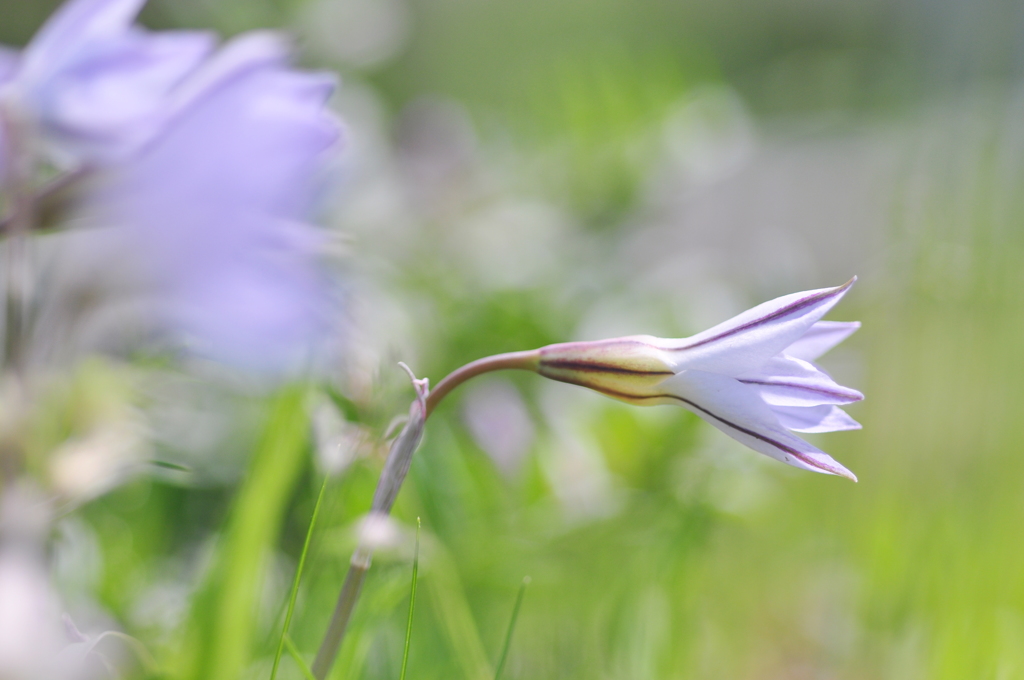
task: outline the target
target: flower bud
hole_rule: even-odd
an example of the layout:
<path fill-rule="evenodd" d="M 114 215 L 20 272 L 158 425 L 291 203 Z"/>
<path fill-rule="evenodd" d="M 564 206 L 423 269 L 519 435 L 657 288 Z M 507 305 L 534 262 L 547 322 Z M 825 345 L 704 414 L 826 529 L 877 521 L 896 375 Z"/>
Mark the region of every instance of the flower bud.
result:
<path fill-rule="evenodd" d="M 659 395 L 658 385 L 676 373 L 664 352 L 655 345 L 655 338 L 641 335 L 587 342 L 576 342 L 553 344 L 540 349 L 539 374 L 551 379 L 590 388 L 611 397 L 635 404 L 648 405 L 653 403 L 650 398 Z"/>

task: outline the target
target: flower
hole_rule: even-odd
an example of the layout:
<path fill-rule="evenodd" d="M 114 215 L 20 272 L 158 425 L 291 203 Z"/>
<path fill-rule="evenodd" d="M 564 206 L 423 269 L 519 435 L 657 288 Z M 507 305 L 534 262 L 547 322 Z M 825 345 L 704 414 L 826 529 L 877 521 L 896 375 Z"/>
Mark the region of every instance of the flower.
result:
<path fill-rule="evenodd" d="M 838 407 L 864 398 L 860 392 L 839 385 L 812 362 L 859 328 L 859 322 L 829 322 L 820 320 L 852 286 L 856 278 L 842 286 L 796 293 L 768 301 L 702 333 L 683 339 L 664 339 L 643 335 L 589 342 L 562 343 L 541 348 L 537 371 L 548 378 L 588 387 L 614 398 L 640 405 L 679 404 L 752 449 L 795 467 L 857 479 L 850 471 L 823 452 L 790 432 L 822 432 L 857 429 L 861 426 Z"/>
<path fill-rule="evenodd" d="M 325 167 L 340 138 L 340 123 L 324 106 L 336 83 L 330 75 L 296 71 L 289 66 L 290 50 L 285 41 L 270 32 L 254 32 L 234 38 L 189 75 L 165 98 L 161 132 L 129 156 L 93 174 L 76 210 L 79 223 L 105 228 L 108 238 L 91 237 L 88 257 L 105 271 L 114 267 L 150 300 L 146 307 L 157 327 L 181 339 L 194 353 L 245 368 L 275 372 L 306 364 L 313 346 L 327 335 L 332 323 L 331 285 L 318 260 L 326 237 L 308 221 L 321 188 Z"/>
<path fill-rule="evenodd" d="M 208 57 L 215 44 L 212 34 L 191 31 L 147 32 L 131 23 L 146 0 L 73 0 L 58 8 L 19 55 L 7 49 L 0 53 L 0 117 L 28 128 L 18 131 L 37 133 L 51 160 L 62 166 L 110 162 L 132 152 L 158 132 L 167 117 L 166 101 L 171 92 Z"/>
<path fill-rule="evenodd" d="M 273 33 L 255 32 L 239 36 L 217 50 L 215 36 L 201 31 L 147 32 L 132 23 L 145 0 L 72 0 L 58 9 L 20 53 L 0 48 L 0 186 L 12 207 L 44 197 L 38 180 L 57 169 L 59 180 L 69 180 L 75 207 L 65 225 L 105 227 L 68 246 L 80 271 L 94 270 L 130 287 L 148 316 L 142 328 L 168 332 L 196 353 L 247 368 L 277 370 L 308 365 L 313 346 L 332 330 L 331 285 L 319 261 L 326 237 L 310 223 L 329 157 L 340 137 L 340 123 L 324 106 L 336 83 L 331 76 L 291 69 L 289 45 Z M 24 219 L 33 212 L 16 208 Z"/>
<path fill-rule="evenodd" d="M 0 677 L 17 680 L 60 677 L 52 674 L 52 661 L 63 645 L 59 616 L 61 609 L 60 600 L 49 578 L 45 555 L 45 538 L 50 528 L 50 514 L 45 499 L 37 489 L 24 483 L 7 486 L 0 498 Z"/>

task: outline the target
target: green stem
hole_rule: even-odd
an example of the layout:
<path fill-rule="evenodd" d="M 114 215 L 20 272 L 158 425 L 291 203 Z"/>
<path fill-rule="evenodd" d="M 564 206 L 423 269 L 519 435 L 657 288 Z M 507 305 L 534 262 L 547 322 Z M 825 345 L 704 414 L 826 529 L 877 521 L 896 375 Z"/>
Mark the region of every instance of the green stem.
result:
<path fill-rule="evenodd" d="M 405 680 L 408 662 L 416 595 L 418 573 L 419 551 L 419 537 L 421 526 L 420 518 L 417 518 L 417 528 L 410 594 L 410 600 L 404 649 L 400 676 L 400 680 Z"/>
<path fill-rule="evenodd" d="M 513 610 L 503 647 L 497 666 L 495 674 L 495 680 L 499 680 L 507 659 L 513 634 L 525 592 L 527 586 L 530 582 L 530 579 L 527 575 L 523 580 L 519 589 Z"/>
<path fill-rule="evenodd" d="M 296 647 L 290 636 L 286 633 L 281 637 L 289 653 L 293 658 L 306 680 L 316 680 L 308 666 L 302 658 L 300 652 Z"/>
<path fill-rule="evenodd" d="M 346 629 L 370 565 L 370 555 L 358 549 L 353 557 L 327 631 L 311 670 L 316 680 L 325 680 L 341 646 Z"/>
<path fill-rule="evenodd" d="M 294 609 L 301 577 L 314 529 L 328 483 L 328 477 L 325 477 L 315 504 L 293 581 L 281 636 L 271 671 L 270 680 L 275 679 L 280 660 L 288 637 L 288 632 Z"/>
<path fill-rule="evenodd" d="M 427 391 L 426 380 L 416 380 L 406 365 L 402 364 L 412 379 L 418 395 L 410 409 L 410 417 L 402 431 L 394 442 L 378 482 L 370 512 L 389 513 L 408 471 L 412 456 L 421 440 L 426 419 L 441 400 L 454 389 L 471 378 L 493 371 L 511 369 L 537 371 L 540 361 L 540 350 L 530 350 L 496 355 L 480 359 L 465 365 L 448 375 L 432 390 Z M 372 548 L 360 546 L 354 555 L 337 601 L 332 618 L 312 668 L 316 680 L 324 680 L 329 672 L 340 649 L 352 612 L 357 601 L 372 558 Z"/>

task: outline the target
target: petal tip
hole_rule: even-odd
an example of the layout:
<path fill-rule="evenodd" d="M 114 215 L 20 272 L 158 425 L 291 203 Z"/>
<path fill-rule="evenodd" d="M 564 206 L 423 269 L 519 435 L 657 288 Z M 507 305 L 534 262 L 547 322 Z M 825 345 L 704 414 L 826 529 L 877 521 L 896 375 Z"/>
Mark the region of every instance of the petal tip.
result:
<path fill-rule="evenodd" d="M 828 464 L 824 464 L 823 461 L 814 461 L 813 468 L 817 471 L 827 474 L 846 478 L 856 483 L 859 481 L 855 474 L 837 462 L 833 460 Z"/>
<path fill-rule="evenodd" d="M 819 469 L 824 472 L 837 476 L 843 477 L 857 483 L 858 479 L 856 475 L 835 460 L 830 460 L 828 465 L 820 465 Z"/>
<path fill-rule="evenodd" d="M 835 294 L 844 294 L 857 282 L 858 278 L 855 274 L 852 278 L 845 283 L 833 289 Z"/>
<path fill-rule="evenodd" d="M 826 454 L 826 455 L 811 457 L 810 456 L 802 458 L 802 461 L 812 469 L 823 473 L 843 477 L 849 479 L 854 482 L 858 482 L 857 476 L 852 472 Z"/>

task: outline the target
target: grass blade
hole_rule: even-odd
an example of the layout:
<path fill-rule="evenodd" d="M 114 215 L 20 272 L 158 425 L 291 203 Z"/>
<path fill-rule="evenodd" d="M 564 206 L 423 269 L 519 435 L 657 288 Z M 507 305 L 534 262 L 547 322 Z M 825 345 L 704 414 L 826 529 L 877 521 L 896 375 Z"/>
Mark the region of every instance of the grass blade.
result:
<path fill-rule="evenodd" d="M 409 609 L 403 656 L 400 676 L 400 680 L 405 680 L 407 668 L 410 646 L 417 585 L 419 550 L 419 538 L 421 526 L 420 518 L 417 518 L 417 529 L 413 565 Z"/>
<path fill-rule="evenodd" d="M 523 580 L 519 589 L 502 650 L 495 673 L 495 680 L 499 680 L 506 662 L 514 630 L 527 585 L 531 582 L 528 575 Z"/>
<path fill-rule="evenodd" d="M 236 495 L 208 573 L 192 601 L 191 621 L 186 630 L 187 643 L 168 674 L 188 680 L 207 680 L 211 678 L 240 678 L 250 662 L 256 629 L 256 613 L 265 573 L 265 558 L 273 549 L 282 527 L 286 507 L 306 459 L 304 455 L 308 441 L 307 387 L 301 383 L 282 388 L 267 405 L 264 429 Z"/>
<path fill-rule="evenodd" d="M 306 679 L 307 680 L 315 680 L 311 670 L 301 656 L 290 636 L 286 632 L 282 636 L 282 643 L 286 646 L 289 653 L 291 655 Z"/>
<path fill-rule="evenodd" d="M 275 680 L 276 674 L 286 641 L 290 641 L 288 631 L 294 610 L 298 590 L 302 573 L 316 522 L 327 487 L 328 477 L 325 477 L 315 504 L 294 577 L 280 640 L 276 652 L 269 680 Z"/>

